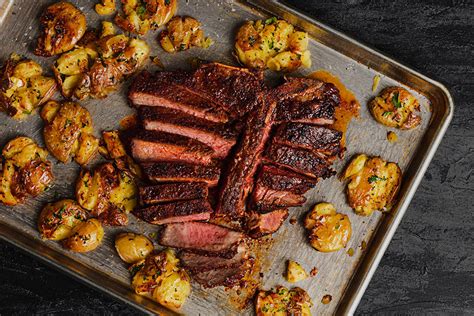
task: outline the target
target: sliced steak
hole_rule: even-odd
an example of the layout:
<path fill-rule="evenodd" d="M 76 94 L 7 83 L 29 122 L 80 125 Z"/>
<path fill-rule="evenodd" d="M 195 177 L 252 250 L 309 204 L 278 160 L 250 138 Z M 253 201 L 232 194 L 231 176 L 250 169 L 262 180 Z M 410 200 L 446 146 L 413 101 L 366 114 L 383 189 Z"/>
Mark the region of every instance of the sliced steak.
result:
<path fill-rule="evenodd" d="M 233 267 L 211 270 L 194 274 L 192 276 L 193 280 L 197 282 L 206 288 L 211 288 L 219 286 L 232 287 L 237 286 L 251 268 L 253 261 L 251 257 L 241 265 L 237 267 Z"/>
<path fill-rule="evenodd" d="M 249 236 L 253 238 L 258 238 L 276 232 L 282 225 L 288 216 L 288 209 L 279 209 L 264 214 L 256 212 L 251 212 L 247 223 L 247 227 L 249 232 Z"/>
<path fill-rule="evenodd" d="M 148 186 L 143 186 L 139 187 L 139 197 L 141 205 L 164 203 L 174 201 L 202 199 L 207 199 L 208 193 L 208 187 L 206 183 L 202 182 L 183 182 L 181 183 L 166 183 Z"/>
<path fill-rule="evenodd" d="M 288 168 L 296 172 L 315 178 L 327 178 L 336 173 L 330 168 L 330 163 L 325 156 L 303 149 L 299 149 L 278 144 L 272 143 L 270 147 L 267 150 L 264 159 L 267 162 Z"/>
<path fill-rule="evenodd" d="M 337 155 L 342 152 L 342 147 L 341 142 L 342 136 L 342 132 L 322 126 L 313 125 L 298 123 L 286 123 L 288 124 L 283 124 L 278 128 L 273 140 L 273 142 L 289 146 L 302 148 L 317 152 L 319 152 L 329 156 Z"/>
<path fill-rule="evenodd" d="M 215 186 L 218 182 L 220 174 L 220 168 L 217 166 L 206 166 L 186 163 L 168 162 L 157 162 L 153 163 L 145 163 L 141 164 L 144 175 L 151 181 L 156 182 L 204 182 L 210 186 Z"/>
<path fill-rule="evenodd" d="M 212 224 L 200 222 L 185 222 L 165 225 L 159 240 L 160 245 L 188 250 L 188 251 L 200 254 L 212 256 L 218 256 L 226 258 L 232 258 L 237 252 L 239 244 L 244 239 L 244 234 L 239 232 L 228 229 L 224 227 Z"/>
<path fill-rule="evenodd" d="M 261 155 L 270 132 L 274 115 L 274 109 L 277 103 L 261 94 L 259 97 L 259 103 L 254 112 L 249 115 L 242 137 L 235 152 L 233 159 L 229 163 L 227 173 L 223 181 L 217 206 L 217 213 L 221 215 L 226 215 L 235 218 L 243 216 L 245 209 L 246 198 L 252 189 L 254 175 L 257 167 L 261 159 Z"/>
<path fill-rule="evenodd" d="M 163 204 L 154 205 L 144 208 L 138 208 L 133 210 L 132 213 L 137 217 L 149 223 L 158 225 L 195 221 L 205 221 L 209 219 L 213 211 L 207 200 L 197 199 L 195 200 L 179 201 Z"/>
<path fill-rule="evenodd" d="M 213 270 L 227 268 L 233 268 L 240 267 L 243 263 L 248 257 L 247 247 L 240 246 L 238 250 L 235 255 L 231 258 L 226 258 L 207 256 L 194 253 L 187 251 L 183 251 L 180 253 L 181 265 L 188 271 L 192 273 L 198 273 Z"/>
<path fill-rule="evenodd" d="M 184 78 L 190 76 L 190 73 L 176 72 L 160 72 L 153 75 L 143 70 L 135 79 L 129 91 L 128 96 L 129 100 L 137 107 L 142 105 L 151 106 L 158 106 L 165 107 L 181 111 L 194 116 L 216 122 L 227 122 L 229 118 L 227 112 L 209 98 L 204 98 L 198 94 L 188 89 L 182 85 Z"/>
<path fill-rule="evenodd" d="M 252 195 L 253 203 L 258 210 L 266 211 L 275 209 L 302 205 L 306 200 L 303 194 L 316 185 L 317 179 L 311 178 L 280 168 L 268 165 L 264 165 L 261 169 L 257 178 L 256 184 Z"/>
<path fill-rule="evenodd" d="M 142 130 L 127 131 L 128 136 L 126 138 L 130 140 L 130 147 L 132 155 L 134 159 L 141 162 L 168 161 L 184 162 L 207 165 L 210 164 L 214 155 L 214 151 L 208 146 L 196 140 L 183 136 L 162 132 Z"/>
<path fill-rule="evenodd" d="M 231 148 L 235 143 L 238 133 L 236 129 L 227 124 L 217 123 L 187 114 L 181 111 L 171 109 L 162 107 L 153 107 L 143 106 L 138 109 L 139 117 L 145 129 L 161 131 L 184 136 L 197 140 L 211 147 L 215 152 L 215 156 L 219 158 L 225 158 Z"/>

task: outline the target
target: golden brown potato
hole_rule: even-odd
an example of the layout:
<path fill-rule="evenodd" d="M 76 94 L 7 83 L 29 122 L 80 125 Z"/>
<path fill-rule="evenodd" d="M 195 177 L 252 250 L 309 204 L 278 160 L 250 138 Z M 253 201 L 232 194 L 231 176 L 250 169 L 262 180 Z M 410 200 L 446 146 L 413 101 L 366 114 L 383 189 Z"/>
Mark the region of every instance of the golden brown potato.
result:
<path fill-rule="evenodd" d="M 95 11 L 100 15 L 110 15 L 114 13 L 116 9 L 116 5 L 115 0 L 101 0 L 101 2 L 95 5 Z"/>
<path fill-rule="evenodd" d="M 119 255 L 122 260 L 128 263 L 134 263 L 144 259 L 148 256 L 154 248 L 152 242 L 148 238 L 143 235 L 132 233 L 120 233 L 115 239 L 115 247 Z"/>
<path fill-rule="evenodd" d="M 310 309 L 312 305 L 311 299 L 307 293 L 303 289 L 296 287 L 290 290 L 282 286 L 278 286 L 276 289 L 268 291 L 259 291 L 255 302 L 256 316 L 282 316 L 291 315 L 310 316 L 311 314 Z"/>
<path fill-rule="evenodd" d="M 62 1 L 50 5 L 40 17 L 40 22 L 42 29 L 34 54 L 39 56 L 48 57 L 62 53 L 71 50 L 84 34 L 86 30 L 86 18 L 82 12 L 69 2 Z"/>
<path fill-rule="evenodd" d="M 21 203 L 28 196 L 36 196 L 48 189 L 53 180 L 51 164 L 47 159 L 47 151 L 43 148 L 39 147 L 32 139 L 25 137 L 17 137 L 6 144 L 2 151 L 4 160 L 0 174 L 0 202 L 6 205 L 15 205 Z"/>
<path fill-rule="evenodd" d="M 175 310 L 180 309 L 190 294 L 191 290 L 190 278 L 188 274 L 183 269 L 179 269 L 179 270 L 166 275 L 163 279 L 153 291 L 153 297 L 156 301 L 162 305 Z"/>
<path fill-rule="evenodd" d="M 134 180 L 126 171 L 120 170 L 110 163 L 106 163 L 101 165 L 93 171 L 82 170 L 76 184 L 76 198 L 79 204 L 91 213 L 94 217 L 98 217 L 104 224 L 118 226 L 127 224 L 128 220 L 127 215 L 137 204 L 137 189 Z"/>
<path fill-rule="evenodd" d="M 379 95 L 369 102 L 369 108 L 372 114 L 377 121 L 382 124 L 390 127 L 394 127 L 402 129 L 411 129 L 417 126 L 421 123 L 421 117 L 416 112 L 420 111 L 420 106 L 418 100 L 409 92 L 407 90 L 400 87 L 390 87 L 383 90 Z"/>
<path fill-rule="evenodd" d="M 81 165 L 87 164 L 97 153 L 99 145 L 99 140 L 92 135 L 93 130 L 92 123 L 92 119 L 87 109 L 74 102 L 64 102 L 62 105 L 55 101 L 49 101 L 43 108 L 41 112 L 41 116 L 45 121 L 45 125 L 43 133 L 46 145 L 53 156 L 63 163 L 67 163 L 73 158 Z"/>
<path fill-rule="evenodd" d="M 176 16 L 169 21 L 166 26 L 167 29 L 160 33 L 159 40 L 161 45 L 164 50 L 170 53 L 186 50 L 194 46 L 198 47 L 207 48 L 212 44 L 212 40 L 209 38 L 205 38 L 203 32 L 200 28 L 201 23 L 191 17 L 184 17 Z"/>
<path fill-rule="evenodd" d="M 41 66 L 35 62 L 31 60 L 23 58 L 18 55 L 13 53 L 3 66 L 1 71 L 0 94 L 0 111 L 4 111 L 9 115 L 16 119 L 22 119 L 33 112 L 39 106 L 50 98 L 54 93 L 56 88 L 56 84 L 53 78 L 43 76 Z"/>
<path fill-rule="evenodd" d="M 260 20 L 256 21 L 248 21 L 243 24 L 238 31 L 235 42 L 236 55 L 241 63 L 251 68 L 257 68 L 262 69 L 269 68 L 275 71 L 283 71 L 288 72 L 293 71 L 302 66 L 307 68 L 311 66 L 310 52 L 308 49 L 308 36 L 306 32 L 295 31 L 292 25 L 283 20 L 279 20 L 274 17 L 264 21 Z"/>
<path fill-rule="evenodd" d="M 177 11 L 177 0 L 121 0 L 122 4 L 123 14 L 118 14 L 115 18 L 115 23 L 124 30 L 130 32 L 137 34 L 144 35 L 150 30 L 155 30 L 169 21 Z"/>
<path fill-rule="evenodd" d="M 309 276 L 308 274 L 300 264 L 295 261 L 291 260 L 289 260 L 287 264 L 287 270 L 286 277 L 288 282 L 293 283 L 301 281 L 305 279 Z"/>
<path fill-rule="evenodd" d="M 102 135 L 103 141 L 103 145 L 100 149 L 101 154 L 107 159 L 113 159 L 118 169 L 131 172 L 132 175 L 136 177 L 141 178 L 142 174 L 140 166 L 127 154 L 125 149 L 119 136 L 119 131 L 115 130 L 116 131 L 104 131 Z"/>
<path fill-rule="evenodd" d="M 347 167 L 343 176 L 344 179 L 349 179 L 350 181 L 347 187 L 347 195 L 349 204 L 357 214 L 369 216 L 375 210 L 386 211 L 390 210 L 395 199 L 397 193 L 400 186 L 402 174 L 400 169 L 396 163 L 391 162 L 387 162 L 379 157 L 368 157 L 364 154 L 360 154 L 353 159 Z"/>
<path fill-rule="evenodd" d="M 323 252 L 329 252 L 336 251 L 346 246 L 351 236 L 352 230 L 350 221 L 348 216 L 337 212 L 333 205 L 329 203 L 318 203 L 307 216 L 305 220 L 305 228 L 309 230 L 309 237 L 311 245 L 317 250 Z"/>
<path fill-rule="evenodd" d="M 86 221 L 79 223 L 73 227 L 69 237 L 63 240 L 62 243 L 64 247 L 75 252 L 88 252 L 96 249 L 101 243 L 104 235 L 104 231 L 102 225 L 97 219 L 93 218 Z"/>
<path fill-rule="evenodd" d="M 42 238 L 53 240 L 62 240 L 72 235 L 72 229 L 78 224 L 87 220 L 87 212 L 73 200 L 65 199 L 56 202 L 47 204 L 41 211 L 38 221 L 38 228 Z"/>

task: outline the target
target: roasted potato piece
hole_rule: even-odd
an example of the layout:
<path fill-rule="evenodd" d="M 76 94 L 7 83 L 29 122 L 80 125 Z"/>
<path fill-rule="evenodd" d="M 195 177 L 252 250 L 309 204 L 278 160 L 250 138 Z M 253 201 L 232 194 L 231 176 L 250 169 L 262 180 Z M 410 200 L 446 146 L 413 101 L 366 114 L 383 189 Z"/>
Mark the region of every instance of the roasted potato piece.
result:
<path fill-rule="evenodd" d="M 312 302 L 308 294 L 303 289 L 296 287 L 290 290 L 282 286 L 278 286 L 276 289 L 268 291 L 259 291 L 255 301 L 256 315 L 259 316 L 272 316 L 276 315 L 280 316 L 293 315 L 310 316 L 311 314 L 310 309 L 312 305 Z"/>
<path fill-rule="evenodd" d="M 400 87 L 390 87 L 383 90 L 379 95 L 369 102 L 369 108 L 374 118 L 380 123 L 387 126 L 402 129 L 413 129 L 421 123 L 421 117 L 416 112 L 420 111 L 420 106 L 418 100 L 409 92 L 407 90 Z"/>
<path fill-rule="evenodd" d="M 120 139 L 119 135 L 119 131 L 115 130 L 116 131 L 107 131 L 103 132 L 102 136 L 103 140 L 103 147 L 100 148 L 102 154 L 106 159 L 110 159 L 115 160 L 116 165 L 120 170 L 129 171 L 136 177 L 140 178 L 142 174 L 140 166 L 127 154 L 125 149 Z"/>
<path fill-rule="evenodd" d="M 144 259 L 152 252 L 154 248 L 152 242 L 148 238 L 143 235 L 132 233 L 120 233 L 115 239 L 115 247 L 119 255 L 122 260 L 128 263 L 135 263 Z"/>
<path fill-rule="evenodd" d="M 86 20 L 85 16 L 82 12 L 69 2 L 62 1 L 50 5 L 40 17 L 40 22 L 42 29 L 34 54 L 39 56 L 48 57 L 62 53 L 71 50 L 84 34 L 86 30 Z"/>
<path fill-rule="evenodd" d="M 159 285 L 154 289 L 153 293 L 153 297 L 156 301 L 162 305 L 175 310 L 180 308 L 185 302 L 191 291 L 190 278 L 183 268 L 177 271 L 165 276 Z"/>
<path fill-rule="evenodd" d="M 35 62 L 13 53 L 3 66 L 1 70 L 0 95 L 0 111 L 5 111 L 7 114 L 16 119 L 22 119 L 33 112 L 39 106 L 50 98 L 54 93 L 56 88 L 56 84 L 53 78 L 43 76 L 41 66 Z"/>
<path fill-rule="evenodd" d="M 101 2 L 95 5 L 95 10 L 97 14 L 102 15 L 109 15 L 113 14 L 116 10 L 116 5 L 115 0 L 101 0 Z"/>
<path fill-rule="evenodd" d="M 64 247 L 75 252 L 88 252 L 96 249 L 101 243 L 104 235 L 104 231 L 102 226 L 100 222 L 95 218 L 91 218 L 86 221 L 79 223 L 73 227 L 69 237 L 63 240 L 62 243 Z"/>
<path fill-rule="evenodd" d="M 309 276 L 308 274 L 300 264 L 292 260 L 289 260 L 287 264 L 287 269 L 286 278 L 288 282 L 293 283 L 301 281 L 305 279 Z"/>
<path fill-rule="evenodd" d="M 200 28 L 201 23 L 191 17 L 184 17 L 176 16 L 169 21 L 166 26 L 167 30 L 160 32 L 159 39 L 161 45 L 164 50 L 170 53 L 186 50 L 194 46 L 198 47 L 207 48 L 212 44 L 212 40 L 209 38 L 205 38 L 203 32 Z"/>
<path fill-rule="evenodd" d="M 71 236 L 73 227 L 74 227 L 78 224 L 87 220 L 87 212 L 73 200 L 65 199 L 56 202 L 47 204 L 41 211 L 38 221 L 38 228 L 42 238 L 53 240 L 62 240 Z"/>
<path fill-rule="evenodd" d="M 92 119 L 87 109 L 76 103 L 70 102 L 66 102 L 61 105 L 55 101 L 49 101 L 43 108 L 41 112 L 41 116 L 45 121 L 45 126 L 43 132 L 46 145 L 50 152 L 60 161 L 64 163 L 68 162 L 73 158 L 81 165 L 87 164 L 97 153 L 99 145 L 99 140 L 92 135 L 93 128 L 92 125 Z"/>
<path fill-rule="evenodd" d="M 260 20 L 256 21 L 248 21 L 243 24 L 238 31 L 235 42 L 235 47 L 236 55 L 240 62 L 249 67 L 262 69 L 269 68 L 276 71 L 283 71 L 288 72 L 293 71 L 302 66 L 307 68 L 311 66 L 310 52 L 308 49 L 308 37 L 307 33 L 299 31 L 295 31 L 292 25 L 283 20 L 279 20 L 274 17 L 264 21 Z"/>
<path fill-rule="evenodd" d="M 130 32 L 137 34 L 144 35 L 150 30 L 155 30 L 169 21 L 177 11 L 177 0 L 121 0 L 122 4 L 123 14 L 118 14 L 115 18 L 115 23 L 124 30 Z"/>
<path fill-rule="evenodd" d="M 350 180 L 346 191 L 349 204 L 357 214 L 368 216 L 375 210 L 386 211 L 390 211 L 401 183 L 402 172 L 397 164 L 392 162 L 387 162 L 379 157 L 369 157 L 363 154 L 355 156 L 347 167 L 342 178 Z"/>
<path fill-rule="evenodd" d="M 337 213 L 335 207 L 329 203 L 318 203 L 307 216 L 304 223 L 305 228 L 309 230 L 309 237 L 311 245 L 317 250 L 323 252 L 329 252 L 336 251 L 346 246 L 351 236 L 352 230 L 350 221 L 347 215 Z"/>
<path fill-rule="evenodd" d="M 112 36 L 116 34 L 115 28 L 112 22 L 107 21 L 103 21 L 102 24 L 102 28 L 100 38 L 103 38 L 108 36 Z"/>

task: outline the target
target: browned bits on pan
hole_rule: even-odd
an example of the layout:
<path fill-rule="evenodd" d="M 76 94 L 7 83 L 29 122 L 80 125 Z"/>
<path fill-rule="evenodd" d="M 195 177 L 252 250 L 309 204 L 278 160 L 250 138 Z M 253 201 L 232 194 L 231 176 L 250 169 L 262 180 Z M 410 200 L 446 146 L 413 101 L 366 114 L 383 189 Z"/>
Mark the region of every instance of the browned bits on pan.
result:
<path fill-rule="evenodd" d="M 297 221 L 296 217 L 292 217 L 289 222 L 290 222 L 291 225 L 295 225 L 297 222 Z"/>
<path fill-rule="evenodd" d="M 390 131 L 388 132 L 387 133 L 387 140 L 391 143 L 395 143 L 398 139 L 398 138 L 397 134 L 391 131 Z"/>
<path fill-rule="evenodd" d="M 328 294 L 324 295 L 321 301 L 321 303 L 327 305 L 325 304 L 329 304 L 332 300 L 332 296 Z"/>
<path fill-rule="evenodd" d="M 354 249 L 353 248 L 349 248 L 347 252 L 347 253 L 351 258 L 354 254 Z"/>
<path fill-rule="evenodd" d="M 317 267 L 313 267 L 310 272 L 310 276 L 313 277 L 315 277 L 317 275 L 319 271 Z"/>

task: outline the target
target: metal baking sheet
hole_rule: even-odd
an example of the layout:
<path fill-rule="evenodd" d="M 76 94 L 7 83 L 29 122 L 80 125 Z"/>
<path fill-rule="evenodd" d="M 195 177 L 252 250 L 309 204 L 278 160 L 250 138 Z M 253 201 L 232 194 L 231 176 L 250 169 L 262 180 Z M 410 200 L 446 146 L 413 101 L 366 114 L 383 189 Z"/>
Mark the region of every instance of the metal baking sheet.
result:
<path fill-rule="evenodd" d="M 157 32 L 150 32 L 146 37 L 153 56 L 159 56 L 167 69 L 188 68 L 191 56 L 231 64 L 237 63 L 232 54 L 235 30 L 244 20 L 266 18 L 272 16 L 281 17 L 311 34 L 310 47 L 313 65 L 310 69 L 301 70 L 294 75 L 304 75 L 320 69 L 325 69 L 337 76 L 354 93 L 361 104 L 361 116 L 350 124 L 347 134 L 347 152 L 344 159 L 336 163 L 335 168 L 339 173 L 352 155 L 361 152 L 382 157 L 399 164 L 404 174 L 398 201 L 391 213 L 382 215 L 378 211 L 368 218 L 355 215 L 346 202 L 343 183 L 336 177 L 320 182 L 316 188 L 307 194 L 308 201 L 303 207 L 291 209 L 290 217 L 296 216 L 300 222 L 309 207 L 320 201 L 333 202 L 339 211 L 349 215 L 353 228 L 353 235 L 346 249 L 333 253 L 318 253 L 308 243 L 302 225 L 286 223 L 273 237 L 274 243 L 265 253 L 263 287 L 267 289 L 275 285 L 295 286 L 285 282 L 283 275 L 286 259 L 298 260 L 308 271 L 315 266 L 319 271 L 318 275 L 296 284 L 307 290 L 315 303 L 312 312 L 317 315 L 350 314 L 354 311 L 414 193 L 452 117 L 453 103 L 448 91 L 440 84 L 357 42 L 282 3 L 274 1 L 254 0 L 250 2 L 180 0 L 178 14 L 193 16 L 202 22 L 204 32 L 216 42 L 208 50 L 194 49 L 176 54 L 165 54 L 156 42 Z M 125 230 L 148 234 L 158 231 L 155 226 L 136 221 L 131 215 L 129 227 L 117 228 L 107 227 L 104 242 L 96 251 L 84 255 L 64 251 L 58 243 L 40 240 L 36 227 L 36 221 L 41 207 L 49 202 L 74 196 L 74 184 L 80 168 L 75 163 L 63 164 L 54 162 L 55 184 L 52 189 L 20 206 L 12 207 L 0 206 L 0 236 L 62 270 L 148 313 L 172 314 L 151 300 L 134 294 L 130 287 L 129 275 L 125 265 L 114 252 L 113 240 L 116 233 Z M 413 92 L 420 100 L 422 112 L 422 125 L 411 131 L 397 131 L 400 140 L 393 145 L 386 141 L 387 130 L 372 119 L 366 107 L 367 101 L 386 86 L 401 85 Z M 14 0 L 11 8 L 0 1 L 0 8 L 9 9 L 0 28 L 0 59 L 2 63 L 12 51 L 23 54 L 39 62 L 49 73 L 54 58 L 40 58 L 31 54 L 38 32 L 38 16 L 51 1 Z M 221 315 L 252 314 L 252 305 L 239 311 L 229 299 L 229 293 L 220 288 L 205 291 L 193 284 L 193 292 L 180 313 L 192 315 Z M 126 82 L 119 91 L 102 100 L 89 100 L 81 102 L 91 112 L 97 136 L 104 130 L 118 128 L 120 119 L 134 112 L 126 103 L 125 94 L 127 87 Z M 41 118 L 36 114 L 19 123 L 0 113 L 0 146 L 4 145 L 11 138 L 22 135 L 31 137 L 43 146 Z M 71 1 L 86 13 L 89 27 L 99 27 L 101 19 L 93 10 L 94 1 Z M 371 91 L 374 75 L 382 77 L 376 92 Z M 332 303 L 325 305 L 319 303 L 325 294 L 332 294 Z M 349 256 L 345 251 L 354 248 L 354 256 Z M 365 250 L 360 245 L 367 243 Z"/>

